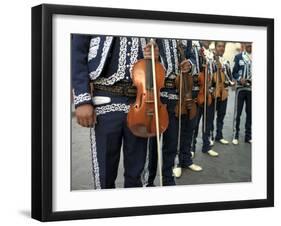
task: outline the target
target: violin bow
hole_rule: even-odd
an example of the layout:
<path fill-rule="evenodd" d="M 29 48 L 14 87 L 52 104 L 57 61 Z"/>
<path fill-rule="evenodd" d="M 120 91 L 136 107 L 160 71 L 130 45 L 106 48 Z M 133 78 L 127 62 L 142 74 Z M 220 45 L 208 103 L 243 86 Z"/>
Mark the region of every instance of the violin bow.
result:
<path fill-rule="evenodd" d="M 216 78 L 217 77 L 215 88 L 214 95 L 214 115 L 213 119 L 215 120 L 216 113 L 217 107 L 217 99 L 216 95 L 218 87 L 218 80 L 219 74 L 217 73 L 221 73 L 218 71 L 220 70 L 219 65 L 219 56 L 215 56 L 217 57 L 216 60 L 216 68 L 217 66 L 216 71 L 216 76 L 217 74 Z M 214 123 L 214 126 L 216 126 L 216 123 L 212 122 Z M 213 134 L 213 131 L 212 132 Z"/>
<path fill-rule="evenodd" d="M 179 116 L 178 125 L 178 132 L 177 149 L 177 154 L 175 160 L 173 172 L 176 178 L 180 177 L 182 172 L 180 171 L 182 170 L 180 166 L 179 165 L 179 155 L 180 151 L 181 133 L 181 121 L 182 103 L 182 72 L 180 69 L 180 73 L 179 90 L 179 109 L 178 118 Z M 178 42 L 177 45 L 179 45 Z"/>
<path fill-rule="evenodd" d="M 154 90 L 153 88 L 154 96 L 154 109 L 155 113 L 156 129 L 157 150 L 158 157 L 159 175 L 160 186 L 163 186 L 162 169 L 162 152 L 160 146 L 160 134 L 159 123 L 158 104 L 157 92 L 156 85 L 155 65 L 155 61 L 154 44 L 154 39 L 151 39 L 150 41 L 152 45 L 151 46 L 151 54 L 152 68 L 153 80 L 153 84 Z"/>
<path fill-rule="evenodd" d="M 206 112 L 207 104 L 207 91 L 208 85 L 207 87 L 208 77 L 208 68 L 209 62 L 206 62 L 205 71 L 204 69 L 205 73 L 205 77 L 204 78 L 205 80 L 204 87 L 205 85 L 204 90 L 204 109 L 203 124 L 203 131 L 205 134 L 206 130 L 206 122 L 207 118 L 206 120 L 207 110 Z"/>

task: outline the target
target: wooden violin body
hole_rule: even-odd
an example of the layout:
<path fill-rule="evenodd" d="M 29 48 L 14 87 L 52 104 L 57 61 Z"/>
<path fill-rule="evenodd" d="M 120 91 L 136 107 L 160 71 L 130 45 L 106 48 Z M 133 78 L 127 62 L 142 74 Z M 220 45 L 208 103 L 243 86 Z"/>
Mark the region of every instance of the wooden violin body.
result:
<path fill-rule="evenodd" d="M 197 107 L 196 102 L 193 98 L 192 96 L 193 82 L 193 76 L 186 72 L 180 72 L 178 76 L 176 77 L 175 82 L 179 95 L 179 99 L 175 108 L 175 114 L 178 118 L 180 114 L 188 116 L 190 120 L 194 118 L 196 115 L 197 111 Z M 185 60 L 184 47 L 180 41 L 179 42 L 178 40 L 177 45 L 178 56 L 180 63 L 184 61 Z"/>
<path fill-rule="evenodd" d="M 162 133 L 167 129 L 169 120 L 166 105 L 162 104 L 160 100 L 160 90 L 164 85 L 165 74 L 165 70 L 161 63 L 155 61 L 156 87 L 158 96 L 154 98 L 154 94 L 151 67 L 151 59 L 142 59 L 137 61 L 134 65 L 132 69 L 132 79 L 134 84 L 137 88 L 137 92 L 136 101 L 130 107 L 127 117 L 127 123 L 129 128 L 135 136 L 144 137 L 149 137 L 156 136 L 156 130 L 155 107 L 155 98 L 157 98 L 158 108 L 159 132 Z"/>
<path fill-rule="evenodd" d="M 226 77 L 223 71 L 222 70 L 222 66 L 220 62 L 219 61 L 218 56 L 216 60 L 217 66 L 217 70 L 213 77 L 213 81 L 215 88 L 214 95 L 213 93 L 214 98 L 218 98 L 222 100 L 223 102 L 228 96 L 228 92 L 226 88 L 225 87 Z"/>
<path fill-rule="evenodd" d="M 181 96 L 178 97 L 181 98 L 181 109 L 180 108 L 179 103 L 180 105 L 180 101 L 178 101 L 176 106 L 175 111 L 176 117 L 179 117 L 180 111 L 181 111 L 181 114 L 186 115 L 190 118 L 188 119 L 193 119 L 196 115 L 197 111 L 197 107 L 196 102 L 192 97 L 193 79 L 194 78 L 190 75 L 186 73 L 182 73 L 179 77 L 178 75 L 176 78 L 176 82 L 175 80 L 177 90 L 180 90 L 180 84 L 182 85 L 181 90 L 182 88 Z M 182 81 L 179 80 L 183 79 L 182 80 Z M 182 76 L 182 78 L 180 77 L 181 76 Z"/>
<path fill-rule="evenodd" d="M 199 73 L 198 79 L 198 83 L 200 87 L 199 92 L 197 97 L 197 101 L 198 105 L 202 105 L 206 102 L 207 105 L 210 106 L 212 102 L 212 97 L 210 93 L 209 92 L 209 85 L 211 81 L 211 79 L 208 73 L 207 67 L 205 66 L 203 66 L 203 70 Z"/>

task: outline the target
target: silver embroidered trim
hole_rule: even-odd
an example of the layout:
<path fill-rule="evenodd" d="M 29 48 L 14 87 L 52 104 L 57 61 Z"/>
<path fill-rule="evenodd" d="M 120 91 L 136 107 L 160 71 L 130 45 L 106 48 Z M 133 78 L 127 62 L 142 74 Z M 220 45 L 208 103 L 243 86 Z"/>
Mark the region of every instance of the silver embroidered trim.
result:
<path fill-rule="evenodd" d="M 177 47 L 177 43 L 175 39 L 172 40 L 173 51 L 174 59 L 175 71 L 178 75 L 179 71 L 179 69 L 178 64 L 179 66 L 178 52 Z"/>
<path fill-rule="evenodd" d="M 236 127 L 237 119 L 236 121 L 237 116 L 238 100 L 238 96 L 240 92 L 245 90 L 250 91 L 252 91 L 247 88 L 248 87 L 243 87 L 245 88 L 237 88 L 235 94 L 234 107 L 233 122 L 233 138 L 231 139 L 235 139 L 236 131 L 237 133 Z M 239 126 L 240 128 L 240 125 Z"/>
<path fill-rule="evenodd" d="M 245 64 L 243 60 L 241 60 L 243 59 L 239 60 L 239 66 L 244 66 Z"/>
<path fill-rule="evenodd" d="M 131 77 L 131 73 L 133 66 L 137 60 L 138 55 L 139 43 L 139 39 L 137 38 L 132 38 L 131 54 L 130 61 L 130 75 Z"/>
<path fill-rule="evenodd" d="M 239 63 L 241 66 L 244 65 L 244 71 L 243 76 L 244 80 L 246 78 L 251 78 L 251 66 L 252 62 L 251 58 L 247 52 L 243 52 L 242 55 L 243 60 L 241 60 L 245 63 L 241 65 L 240 63 L 241 59 L 239 62 Z"/>
<path fill-rule="evenodd" d="M 91 95 L 88 93 L 81 93 L 83 94 L 79 94 L 77 97 L 74 93 L 74 105 L 76 105 L 82 102 L 88 101 L 91 100 Z"/>
<path fill-rule="evenodd" d="M 187 40 L 181 40 L 181 42 L 186 48 L 187 46 Z"/>
<path fill-rule="evenodd" d="M 99 50 L 100 41 L 100 37 L 94 37 L 96 38 L 92 38 L 90 41 L 90 44 L 88 56 L 88 61 L 89 61 L 96 57 L 97 56 L 98 48 Z"/>
<path fill-rule="evenodd" d="M 112 85 L 116 82 L 124 78 L 125 74 L 126 66 L 126 61 L 127 43 L 127 39 L 126 37 L 122 37 L 121 39 L 120 37 L 120 48 L 119 55 L 118 68 L 116 73 L 107 78 L 102 77 L 98 79 L 94 82 L 95 84 L 108 85 Z"/>
<path fill-rule="evenodd" d="M 101 189 L 100 176 L 99 169 L 99 165 L 97 155 L 96 141 L 95 132 L 95 128 L 93 127 L 91 128 L 90 129 L 90 138 L 91 146 L 92 164 L 92 171 L 95 184 L 95 189 Z"/>
<path fill-rule="evenodd" d="M 146 157 L 145 164 L 143 170 L 141 174 L 141 180 L 144 188 L 145 186 L 146 188 L 147 183 L 148 185 L 149 171 L 148 167 L 149 163 L 149 148 L 151 140 L 151 139 L 148 138 L 147 143 L 146 153 Z"/>
<path fill-rule="evenodd" d="M 213 61 L 214 57 L 214 53 L 209 49 L 205 49 L 207 48 L 203 47 L 204 51 L 205 59 L 206 57 L 206 62 L 208 70 L 208 74 L 209 72 L 212 78 L 213 75 L 213 73 L 214 59 Z"/>
<path fill-rule="evenodd" d="M 167 65 L 166 76 L 169 76 L 172 72 L 173 68 L 171 59 L 171 55 L 169 43 L 168 39 L 166 39 L 164 40 L 165 52 L 167 61 Z"/>
<path fill-rule="evenodd" d="M 178 100 L 178 95 L 177 94 L 173 94 L 169 93 L 166 91 L 162 91 L 161 93 L 160 91 L 160 96 L 166 98 L 168 98 L 170 100 Z"/>
<path fill-rule="evenodd" d="M 192 91 L 199 91 L 201 89 L 197 86 L 193 86 Z"/>
<path fill-rule="evenodd" d="M 222 62 L 222 70 L 225 74 L 227 72 L 227 68 L 230 68 L 230 66 L 228 62 L 229 61 L 223 60 L 222 60 L 221 64 Z"/>
<path fill-rule="evenodd" d="M 241 90 L 237 90 L 236 88 L 235 96 L 234 107 L 233 122 L 233 138 L 231 139 L 235 139 L 236 129 L 236 123 L 237 119 L 236 121 L 237 111 L 238 95 L 240 91 Z"/>
<path fill-rule="evenodd" d="M 189 59 L 187 60 L 190 62 L 191 66 L 191 72 L 190 72 L 192 76 L 196 75 L 197 74 L 196 65 L 194 65 L 194 63 Z"/>
<path fill-rule="evenodd" d="M 199 42 L 197 46 L 197 43 L 194 44 L 193 45 L 193 49 L 195 54 L 196 60 L 196 72 L 194 73 L 199 74 L 200 73 L 199 62 L 199 53 L 200 47 Z"/>
<path fill-rule="evenodd" d="M 90 74 L 89 75 L 92 80 L 94 80 L 100 75 L 105 63 L 110 46 L 112 42 L 113 38 L 112 36 L 107 36 L 103 46 L 102 54 L 100 63 L 98 67 L 95 71 L 90 72 Z"/>
<path fill-rule="evenodd" d="M 143 53 L 144 55 L 144 49 L 146 45 L 146 39 L 144 38 L 140 38 L 141 45 Z"/>
<path fill-rule="evenodd" d="M 115 103 L 113 104 L 101 106 L 95 108 L 96 114 L 96 115 L 100 115 L 105 114 L 111 112 L 123 112 L 128 113 L 130 107 L 131 106 L 123 103 L 122 104 L 120 103 Z"/>

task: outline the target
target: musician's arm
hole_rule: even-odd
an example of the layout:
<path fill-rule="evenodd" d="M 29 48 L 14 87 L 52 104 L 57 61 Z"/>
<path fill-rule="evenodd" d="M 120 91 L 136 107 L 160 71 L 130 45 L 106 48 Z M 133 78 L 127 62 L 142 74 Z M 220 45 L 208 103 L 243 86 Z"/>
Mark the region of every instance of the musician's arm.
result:
<path fill-rule="evenodd" d="M 74 95 L 75 112 L 77 123 L 84 127 L 91 127 L 96 121 L 96 117 L 92 101 L 90 86 L 90 80 L 88 72 L 88 58 L 90 38 L 89 36 L 81 35 L 72 35 L 71 56 L 72 75 L 73 97 Z"/>
<path fill-rule="evenodd" d="M 193 77 L 196 73 L 197 75 L 196 66 L 196 57 L 194 53 L 194 51 L 192 51 L 192 40 L 188 40 L 187 43 L 187 45 L 185 51 L 185 56 L 188 61 L 189 62 L 191 67 L 190 68 L 189 74 L 190 73 Z"/>
<path fill-rule="evenodd" d="M 90 89 L 90 81 L 88 71 L 88 57 L 90 37 L 86 35 L 78 35 L 74 34 L 73 36 L 72 34 L 71 55 L 71 61 L 72 85 L 74 100 L 74 104 L 76 108 L 79 106 L 83 104 L 92 104 L 91 94 Z"/>
<path fill-rule="evenodd" d="M 235 56 L 234 60 L 234 64 L 232 72 L 232 78 L 236 80 L 237 81 L 239 81 L 241 77 L 238 72 L 239 72 L 239 60 L 237 56 Z"/>

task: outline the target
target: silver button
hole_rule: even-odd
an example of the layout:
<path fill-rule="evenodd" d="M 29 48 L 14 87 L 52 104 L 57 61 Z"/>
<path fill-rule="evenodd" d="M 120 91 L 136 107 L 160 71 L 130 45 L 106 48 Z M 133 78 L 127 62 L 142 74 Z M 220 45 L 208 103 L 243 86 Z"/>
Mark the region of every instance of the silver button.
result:
<path fill-rule="evenodd" d="M 128 45 L 131 45 L 131 42 L 129 40 Z"/>
<path fill-rule="evenodd" d="M 125 66 L 128 68 L 131 66 L 128 64 Z"/>
<path fill-rule="evenodd" d="M 130 56 L 132 54 L 128 53 L 127 52 L 127 56 Z"/>
<path fill-rule="evenodd" d="M 128 75 L 127 77 L 126 75 L 126 79 L 129 79 Z"/>

